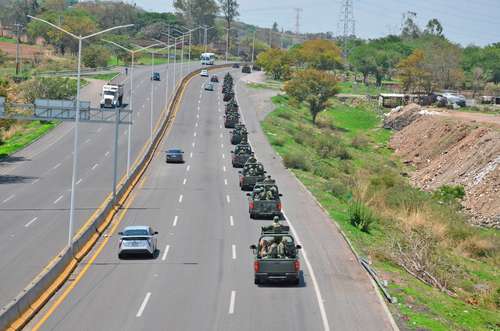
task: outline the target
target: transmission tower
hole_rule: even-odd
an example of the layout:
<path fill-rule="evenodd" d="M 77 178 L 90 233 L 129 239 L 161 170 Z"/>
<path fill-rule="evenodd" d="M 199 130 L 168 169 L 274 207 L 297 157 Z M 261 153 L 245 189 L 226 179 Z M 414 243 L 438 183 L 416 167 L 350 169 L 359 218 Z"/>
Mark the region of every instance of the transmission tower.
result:
<path fill-rule="evenodd" d="M 339 23 L 339 27 L 341 31 L 344 51 L 344 57 L 347 58 L 348 51 L 347 47 L 347 43 L 350 38 L 355 37 L 355 22 L 353 8 L 353 0 L 341 0 L 340 14 Z"/>
<path fill-rule="evenodd" d="M 295 32 L 297 36 L 299 35 L 300 31 L 300 13 L 304 10 L 301 8 L 294 8 L 295 12 L 296 12 L 295 23 Z"/>

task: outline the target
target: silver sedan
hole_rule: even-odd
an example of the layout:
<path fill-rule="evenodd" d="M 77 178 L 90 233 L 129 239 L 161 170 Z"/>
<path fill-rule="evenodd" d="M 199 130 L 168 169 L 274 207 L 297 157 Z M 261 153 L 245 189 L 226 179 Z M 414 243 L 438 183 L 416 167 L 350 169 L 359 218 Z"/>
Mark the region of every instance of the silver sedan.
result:
<path fill-rule="evenodd" d="M 150 226 L 129 226 L 124 228 L 124 230 L 118 233 L 120 236 L 118 257 L 122 258 L 128 255 L 147 255 L 154 257 L 156 253 L 157 249 L 157 238 L 154 236 L 158 234 L 158 232 L 153 230 Z"/>

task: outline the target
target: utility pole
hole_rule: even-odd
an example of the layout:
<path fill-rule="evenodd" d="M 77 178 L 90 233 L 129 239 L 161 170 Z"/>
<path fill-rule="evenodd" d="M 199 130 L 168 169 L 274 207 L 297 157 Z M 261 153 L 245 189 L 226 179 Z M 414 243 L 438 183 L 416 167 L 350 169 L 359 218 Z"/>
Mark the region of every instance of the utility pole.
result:
<path fill-rule="evenodd" d="M 16 28 L 16 76 L 19 75 L 20 67 L 20 29 L 22 25 L 17 23 L 15 24 Z"/>
<path fill-rule="evenodd" d="M 294 8 L 295 12 L 296 12 L 295 21 L 295 32 L 297 39 L 298 40 L 300 32 L 300 13 L 304 10 L 301 8 Z"/>
<path fill-rule="evenodd" d="M 251 62 L 254 63 L 255 51 L 255 38 L 256 30 L 254 29 L 253 33 L 252 50 Z"/>
<path fill-rule="evenodd" d="M 348 41 L 350 38 L 355 36 L 355 22 L 353 10 L 353 0 L 342 0 L 339 23 L 342 30 L 343 48 L 343 53 L 344 59 L 347 59 L 348 53 Z"/>

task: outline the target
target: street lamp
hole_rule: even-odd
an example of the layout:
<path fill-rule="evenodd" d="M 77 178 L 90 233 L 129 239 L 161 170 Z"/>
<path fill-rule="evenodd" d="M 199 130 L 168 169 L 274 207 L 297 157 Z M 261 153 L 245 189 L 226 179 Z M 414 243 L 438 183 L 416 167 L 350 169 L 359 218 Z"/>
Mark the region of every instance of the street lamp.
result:
<path fill-rule="evenodd" d="M 228 55 L 229 39 L 229 34 L 230 28 L 225 28 L 224 26 L 224 30 L 226 30 L 226 41 L 225 58 L 225 62 L 227 65 L 228 59 Z"/>
<path fill-rule="evenodd" d="M 252 53 L 251 62 L 254 63 L 255 49 L 255 38 L 256 30 L 254 30 L 253 33 L 252 49 Z"/>
<path fill-rule="evenodd" d="M 71 187 L 70 208 L 69 230 L 68 235 L 68 246 L 73 253 L 73 245 L 72 238 L 74 219 L 75 189 L 77 173 L 78 171 L 78 141 L 80 109 L 80 84 L 81 62 L 81 57 L 82 41 L 101 34 L 114 30 L 133 26 L 134 24 L 123 25 L 110 28 L 85 36 L 78 36 L 50 22 L 30 15 L 26 15 L 30 18 L 47 24 L 78 40 L 77 88 L 75 121 L 74 140 L 73 156 L 72 179 Z"/>
<path fill-rule="evenodd" d="M 206 54 L 207 50 L 207 31 L 211 29 L 213 29 L 216 27 L 212 26 L 202 26 L 200 27 L 204 29 L 204 51 Z"/>

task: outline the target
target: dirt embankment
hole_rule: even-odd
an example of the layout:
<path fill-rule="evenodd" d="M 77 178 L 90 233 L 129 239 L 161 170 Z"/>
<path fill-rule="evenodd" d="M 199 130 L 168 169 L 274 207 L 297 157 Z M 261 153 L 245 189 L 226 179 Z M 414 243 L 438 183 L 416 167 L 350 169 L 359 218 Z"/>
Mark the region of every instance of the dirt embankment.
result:
<path fill-rule="evenodd" d="M 431 109 L 423 109 L 416 105 L 409 105 L 404 108 L 393 112 L 387 116 L 384 122 L 384 126 L 398 131 L 391 140 L 390 145 L 405 162 L 414 165 L 416 169 L 411 175 L 411 179 L 414 184 L 425 190 L 434 190 L 443 185 L 463 185 L 466 194 L 462 202 L 465 210 L 472 216 L 471 221 L 478 225 L 500 228 L 500 118 L 487 117 L 487 121 L 451 113 L 441 113 Z"/>

